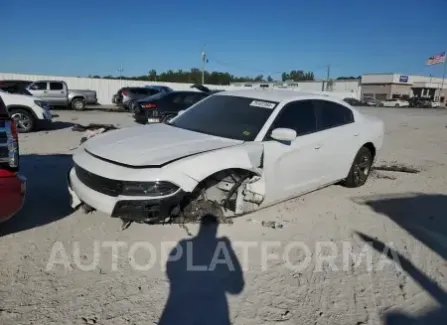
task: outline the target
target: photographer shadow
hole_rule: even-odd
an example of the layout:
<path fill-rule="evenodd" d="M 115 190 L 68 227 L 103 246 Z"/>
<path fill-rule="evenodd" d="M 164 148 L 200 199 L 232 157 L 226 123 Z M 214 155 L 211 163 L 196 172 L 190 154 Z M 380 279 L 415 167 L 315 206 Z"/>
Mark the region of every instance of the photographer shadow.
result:
<path fill-rule="evenodd" d="M 230 240 L 225 237 L 217 238 L 218 223 L 217 218 L 211 215 L 207 215 L 202 219 L 198 234 L 193 238 L 181 240 L 170 253 L 166 266 L 166 272 L 170 282 L 170 292 L 165 307 L 158 324 L 163 325 L 181 324 L 186 325 L 230 325 L 230 313 L 226 293 L 235 295 L 241 293 L 244 287 L 243 271 L 232 247 Z"/>

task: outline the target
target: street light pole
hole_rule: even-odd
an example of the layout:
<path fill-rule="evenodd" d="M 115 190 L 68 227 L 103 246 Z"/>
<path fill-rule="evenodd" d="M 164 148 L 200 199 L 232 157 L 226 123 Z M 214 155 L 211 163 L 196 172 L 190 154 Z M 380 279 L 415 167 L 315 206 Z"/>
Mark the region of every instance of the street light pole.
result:
<path fill-rule="evenodd" d="M 206 84 L 205 83 L 205 67 L 207 60 L 207 56 L 205 51 L 205 47 L 204 45 L 204 50 L 202 52 L 202 85 Z"/>
<path fill-rule="evenodd" d="M 120 87 L 121 87 L 122 81 L 121 82 L 123 69 L 122 64 L 118 70 L 119 74 Z"/>

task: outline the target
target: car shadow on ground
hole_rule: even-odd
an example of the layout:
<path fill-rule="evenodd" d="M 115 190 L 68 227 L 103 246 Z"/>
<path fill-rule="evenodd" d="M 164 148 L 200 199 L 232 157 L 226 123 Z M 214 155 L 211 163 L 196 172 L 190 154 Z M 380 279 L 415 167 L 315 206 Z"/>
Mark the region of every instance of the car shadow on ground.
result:
<path fill-rule="evenodd" d="M 365 204 L 369 206 L 378 213 L 386 215 L 398 225 L 414 236 L 418 241 L 424 244 L 434 252 L 444 259 L 447 259 L 447 220 L 446 216 L 447 206 L 447 195 L 435 194 L 412 194 L 391 197 L 369 198 L 362 198 Z M 387 251 L 387 256 L 396 262 L 395 256 L 398 256 L 398 262 L 403 270 L 429 294 L 436 300 L 440 307 L 425 311 L 425 314 L 416 317 L 407 315 L 400 312 L 389 312 L 384 317 L 384 321 L 385 325 L 402 325 L 413 324 L 417 325 L 428 324 L 447 324 L 447 292 L 437 283 L 419 269 L 408 259 L 394 249 L 388 246 L 379 240 L 357 231 L 357 234 L 361 239 L 370 244 L 372 248 L 381 253 Z"/>
<path fill-rule="evenodd" d="M 24 175 L 27 179 L 27 191 L 24 205 L 19 213 L 0 226 L 0 237 L 45 225 L 61 219 L 71 214 L 73 211 L 70 206 L 66 182 L 67 178 L 67 174 L 72 164 L 72 156 L 67 154 L 43 155 L 30 154 L 20 155 L 20 173 Z"/>
<path fill-rule="evenodd" d="M 211 324 L 216 325 L 230 325 L 230 313 L 226 294 L 236 295 L 241 293 L 244 287 L 243 271 L 230 242 L 227 237 L 217 238 L 218 222 L 216 217 L 209 215 L 202 220 L 198 234 L 194 237 L 182 240 L 170 252 L 166 266 L 166 271 L 170 284 L 170 292 L 163 312 L 157 324 L 162 325 L 180 324 L 185 325 Z"/>

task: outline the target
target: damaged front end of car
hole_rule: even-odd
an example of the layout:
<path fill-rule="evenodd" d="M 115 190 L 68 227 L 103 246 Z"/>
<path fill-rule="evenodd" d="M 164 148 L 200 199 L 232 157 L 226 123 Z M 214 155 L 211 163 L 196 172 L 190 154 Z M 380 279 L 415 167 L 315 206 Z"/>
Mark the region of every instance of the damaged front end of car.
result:
<path fill-rule="evenodd" d="M 73 172 L 78 180 L 85 186 L 94 191 L 106 195 L 110 201 L 114 200 L 111 217 L 121 219 L 125 228 L 132 222 L 151 224 L 192 223 L 199 222 L 204 215 L 211 214 L 218 218 L 219 222 L 226 223 L 231 222 L 231 218 L 257 210 L 264 200 L 266 189 L 265 180 L 263 176 L 263 146 L 258 143 L 245 143 L 240 145 L 200 153 L 165 163 L 161 168 L 168 168 L 168 173 L 182 174 L 191 182 L 179 182 L 180 186 L 166 181 L 142 182 L 133 182 L 112 180 L 89 172 L 80 167 L 75 165 Z M 93 198 L 84 197 L 87 202 Z M 92 211 L 88 206 L 84 211 Z M 81 202 L 85 207 L 89 203 Z M 75 196 L 75 191 L 69 191 Z"/>

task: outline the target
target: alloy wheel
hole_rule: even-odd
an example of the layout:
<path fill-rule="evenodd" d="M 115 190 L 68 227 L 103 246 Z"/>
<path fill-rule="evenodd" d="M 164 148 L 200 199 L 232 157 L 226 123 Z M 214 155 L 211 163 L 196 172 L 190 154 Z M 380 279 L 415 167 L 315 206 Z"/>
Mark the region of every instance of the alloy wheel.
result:
<path fill-rule="evenodd" d="M 31 121 L 29 117 L 27 115 L 20 112 L 15 112 L 17 113 L 13 113 L 11 117 L 15 122 L 19 130 L 27 130 L 29 129 L 31 125 Z"/>
<path fill-rule="evenodd" d="M 354 165 L 354 169 L 353 172 L 355 183 L 358 184 L 366 182 L 366 180 L 370 172 L 371 166 L 371 161 L 369 155 L 365 154 L 358 157 L 357 158 Z"/>

